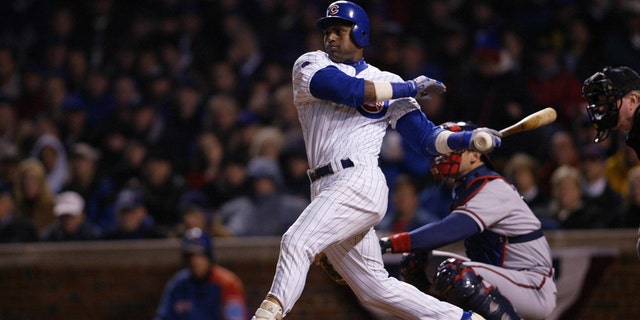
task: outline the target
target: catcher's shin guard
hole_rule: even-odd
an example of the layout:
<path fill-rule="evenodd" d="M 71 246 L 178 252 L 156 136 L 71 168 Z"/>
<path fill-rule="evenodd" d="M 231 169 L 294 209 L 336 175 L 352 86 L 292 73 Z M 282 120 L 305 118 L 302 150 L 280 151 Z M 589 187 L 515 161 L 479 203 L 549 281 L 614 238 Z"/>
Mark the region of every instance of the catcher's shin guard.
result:
<path fill-rule="evenodd" d="M 464 266 L 462 260 L 454 258 L 449 258 L 441 263 L 438 267 L 434 279 L 435 291 L 447 301 L 465 310 L 471 310 L 490 320 L 515 320 L 520 318 L 509 301 L 495 287 L 485 287 L 481 276 L 477 275 L 472 268 Z"/>
<path fill-rule="evenodd" d="M 282 314 L 283 311 L 281 305 L 278 300 L 272 297 L 268 296 L 261 304 L 259 308 L 256 310 L 255 314 L 252 318 L 252 320 L 282 320 L 283 317 Z"/>

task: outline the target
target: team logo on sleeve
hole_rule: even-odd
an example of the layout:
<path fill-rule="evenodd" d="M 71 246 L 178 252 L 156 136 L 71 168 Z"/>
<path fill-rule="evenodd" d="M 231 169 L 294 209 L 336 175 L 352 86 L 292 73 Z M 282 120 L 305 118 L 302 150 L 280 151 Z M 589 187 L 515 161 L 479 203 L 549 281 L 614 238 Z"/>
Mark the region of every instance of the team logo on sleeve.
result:
<path fill-rule="evenodd" d="M 368 118 L 377 119 L 383 117 L 386 113 L 388 109 L 389 101 L 385 101 L 383 102 L 377 102 L 373 105 L 367 104 L 357 107 L 357 110 L 364 116 Z"/>

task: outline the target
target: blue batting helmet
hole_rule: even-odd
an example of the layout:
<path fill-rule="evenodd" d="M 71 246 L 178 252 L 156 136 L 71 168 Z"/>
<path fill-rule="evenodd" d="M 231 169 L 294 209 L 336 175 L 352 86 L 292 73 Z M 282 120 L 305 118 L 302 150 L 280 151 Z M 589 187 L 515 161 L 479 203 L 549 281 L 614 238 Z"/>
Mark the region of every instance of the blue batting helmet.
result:
<path fill-rule="evenodd" d="M 355 43 L 361 47 L 368 45 L 369 41 L 370 25 L 368 15 L 361 6 L 349 1 L 337 1 L 330 4 L 327 8 L 326 15 L 317 21 L 317 26 L 324 29 L 325 23 L 328 19 L 340 19 L 353 23 L 352 36 Z"/>

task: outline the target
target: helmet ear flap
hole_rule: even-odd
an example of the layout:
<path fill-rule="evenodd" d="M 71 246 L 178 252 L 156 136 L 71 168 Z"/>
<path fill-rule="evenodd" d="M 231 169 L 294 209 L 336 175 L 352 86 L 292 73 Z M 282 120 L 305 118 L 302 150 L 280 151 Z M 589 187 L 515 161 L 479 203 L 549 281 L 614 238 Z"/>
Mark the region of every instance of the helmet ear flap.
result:
<path fill-rule="evenodd" d="M 353 40 L 358 46 L 362 47 L 366 46 L 369 42 L 369 37 L 368 30 L 361 26 L 357 23 L 356 22 L 353 26 L 351 35 L 353 39 Z"/>

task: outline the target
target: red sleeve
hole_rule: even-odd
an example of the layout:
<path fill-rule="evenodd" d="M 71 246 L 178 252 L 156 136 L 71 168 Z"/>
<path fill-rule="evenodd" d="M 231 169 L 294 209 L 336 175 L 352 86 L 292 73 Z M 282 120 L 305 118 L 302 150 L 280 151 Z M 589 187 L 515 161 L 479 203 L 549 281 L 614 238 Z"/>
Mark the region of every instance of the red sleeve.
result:
<path fill-rule="evenodd" d="M 244 291 L 243 284 L 240 278 L 233 272 L 221 266 L 215 265 L 212 269 L 211 281 L 219 284 L 222 289 L 222 297 L 225 319 L 229 320 L 242 319 L 247 319 L 248 317 L 246 298 Z"/>

